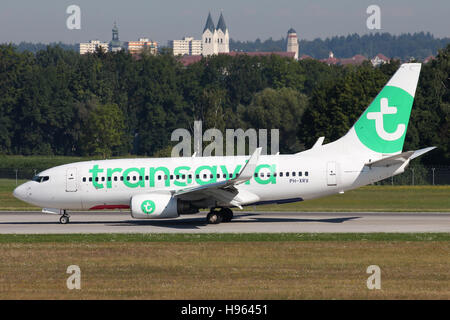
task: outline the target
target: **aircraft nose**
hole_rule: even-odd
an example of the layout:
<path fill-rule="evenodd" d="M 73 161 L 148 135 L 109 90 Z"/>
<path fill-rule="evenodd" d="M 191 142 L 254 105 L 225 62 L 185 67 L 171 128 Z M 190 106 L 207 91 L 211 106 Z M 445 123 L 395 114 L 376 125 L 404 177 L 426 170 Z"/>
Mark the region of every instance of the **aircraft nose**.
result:
<path fill-rule="evenodd" d="M 25 185 L 23 184 L 14 189 L 13 194 L 17 199 L 23 200 L 25 199 L 27 194 Z"/>

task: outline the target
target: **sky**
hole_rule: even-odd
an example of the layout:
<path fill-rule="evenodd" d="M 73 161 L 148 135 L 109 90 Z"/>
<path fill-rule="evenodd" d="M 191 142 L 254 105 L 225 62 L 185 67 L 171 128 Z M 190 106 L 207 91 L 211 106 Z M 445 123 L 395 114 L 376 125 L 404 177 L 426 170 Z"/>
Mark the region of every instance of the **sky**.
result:
<path fill-rule="evenodd" d="M 370 5 L 378 5 L 381 11 L 381 29 L 374 31 L 396 34 L 421 31 L 430 32 L 437 37 L 450 37 L 450 0 L 310 0 L 190 0 L 37 0 L 0 0 L 0 43 L 10 42 L 17 43 L 22 41 L 48 43 L 52 42 L 77 43 L 97 39 L 110 42 L 113 23 L 117 22 L 120 32 L 120 41 L 132 41 L 144 36 L 167 46 L 168 40 L 190 36 L 200 39 L 209 11 L 216 25 L 222 11 L 232 39 L 239 40 L 265 40 L 271 37 L 276 40 L 286 36 L 287 31 L 292 27 L 296 30 L 299 38 L 310 40 L 354 33 L 364 34 L 375 32 L 367 28 L 366 22 L 370 15 L 365 12 Z M 65 12 L 70 5 L 80 6 L 81 16 L 81 30 L 71 30 L 67 28 L 66 21 L 70 15 Z"/>

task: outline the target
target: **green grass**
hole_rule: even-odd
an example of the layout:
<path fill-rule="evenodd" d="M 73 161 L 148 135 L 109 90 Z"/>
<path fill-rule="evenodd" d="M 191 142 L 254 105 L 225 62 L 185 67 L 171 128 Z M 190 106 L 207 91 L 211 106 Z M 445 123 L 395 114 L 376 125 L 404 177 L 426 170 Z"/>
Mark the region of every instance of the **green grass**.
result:
<path fill-rule="evenodd" d="M 275 242 L 287 242 L 322 241 L 450 241 L 450 233 L 254 233 L 250 234 L 242 233 L 227 233 L 225 234 L 60 234 L 23 235 L 13 234 L 0 235 L 0 243 L 92 243 L 109 242 L 114 243 L 143 242 Z"/>
<path fill-rule="evenodd" d="M 279 205 L 249 206 L 244 209 L 248 211 L 283 211 L 306 212 L 312 211 L 337 212 L 363 212 L 367 211 L 374 212 L 392 211 L 397 212 L 450 212 L 450 186 L 366 186 L 346 193 L 308 201 Z M 40 209 L 27 204 L 13 197 L 12 193 L 16 185 L 16 181 L 12 179 L 0 179 L 0 211 L 21 211 L 40 210 Z M 18 185 L 26 181 L 24 180 L 19 180 Z"/>
<path fill-rule="evenodd" d="M 281 205 L 268 205 L 256 207 L 256 211 L 304 211 L 347 212 L 362 212 L 366 211 L 377 212 L 389 211 L 400 212 L 450 212 L 450 186 L 367 186 L 341 194 L 297 203 L 293 203 Z M 250 206 L 245 210 L 254 210 L 254 207 Z"/>
<path fill-rule="evenodd" d="M 232 241 L 218 243 L 213 241 L 195 242 L 103 242 L 87 243 L 81 242 L 1 243 L 0 248 L 0 299 L 153 299 L 162 300 L 184 299 L 193 300 L 210 299 L 232 300 L 301 299 L 440 299 L 447 300 L 450 296 L 450 272 L 449 241 L 379 241 L 362 240 L 358 241 Z M 81 290 L 69 290 L 66 285 L 68 277 L 67 267 L 75 264 L 81 269 Z M 367 267 L 375 264 L 381 268 L 381 290 L 368 290 L 367 285 L 368 275 Z"/>

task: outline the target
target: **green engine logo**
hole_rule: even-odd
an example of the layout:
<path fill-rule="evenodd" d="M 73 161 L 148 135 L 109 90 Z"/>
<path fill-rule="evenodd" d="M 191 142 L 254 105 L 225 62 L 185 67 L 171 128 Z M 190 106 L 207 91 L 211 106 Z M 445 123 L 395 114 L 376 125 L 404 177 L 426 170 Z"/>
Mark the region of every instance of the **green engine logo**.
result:
<path fill-rule="evenodd" d="M 146 214 L 152 214 L 155 210 L 155 203 L 151 200 L 145 200 L 141 205 L 141 210 Z"/>
<path fill-rule="evenodd" d="M 360 141 L 371 150 L 381 153 L 394 153 L 402 150 L 413 102 L 413 97 L 405 91 L 397 87 L 388 86 L 384 88 L 357 122 L 355 125 L 355 131 Z"/>

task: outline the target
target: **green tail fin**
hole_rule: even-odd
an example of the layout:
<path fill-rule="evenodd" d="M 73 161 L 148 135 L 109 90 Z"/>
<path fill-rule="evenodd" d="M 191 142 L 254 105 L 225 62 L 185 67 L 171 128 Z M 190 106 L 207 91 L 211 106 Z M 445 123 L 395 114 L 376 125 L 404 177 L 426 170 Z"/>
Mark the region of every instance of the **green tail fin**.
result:
<path fill-rule="evenodd" d="M 354 129 L 358 138 L 365 146 L 373 151 L 387 154 L 400 152 L 402 151 L 417 85 L 421 68 L 421 64 L 417 63 L 403 64 L 377 96 L 355 124 Z"/>

